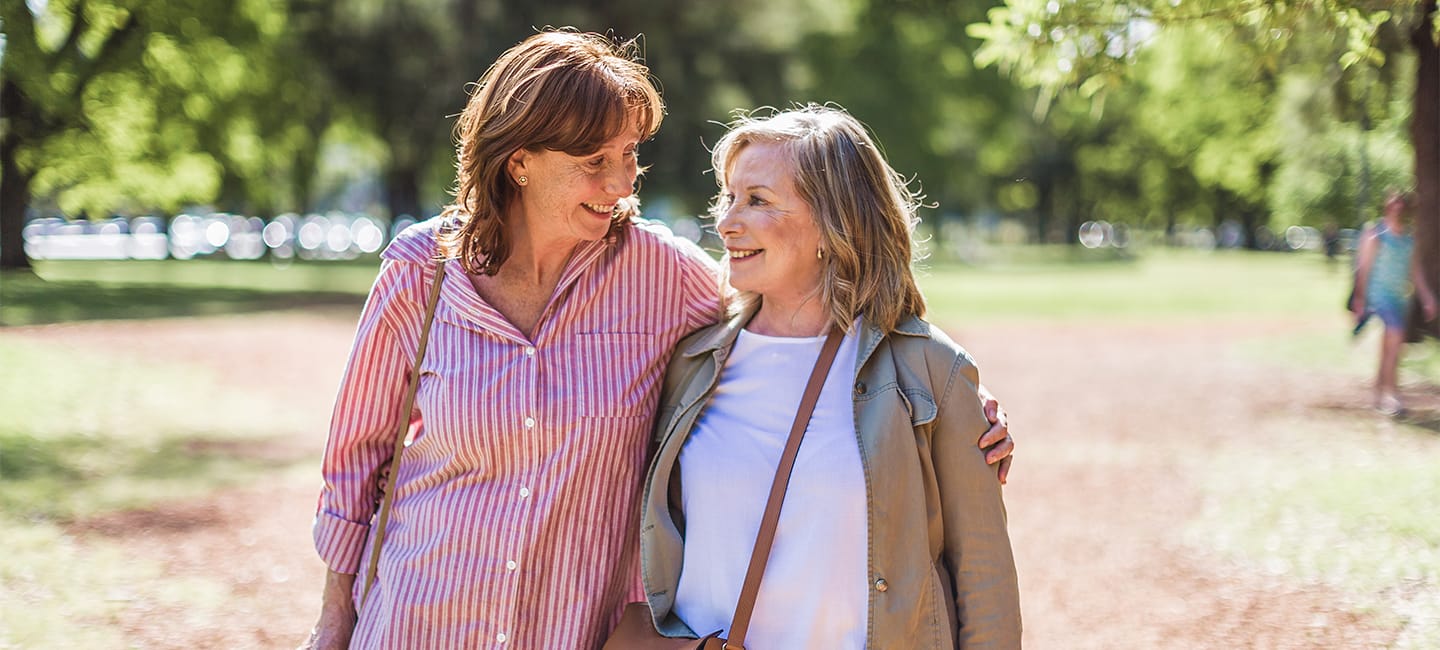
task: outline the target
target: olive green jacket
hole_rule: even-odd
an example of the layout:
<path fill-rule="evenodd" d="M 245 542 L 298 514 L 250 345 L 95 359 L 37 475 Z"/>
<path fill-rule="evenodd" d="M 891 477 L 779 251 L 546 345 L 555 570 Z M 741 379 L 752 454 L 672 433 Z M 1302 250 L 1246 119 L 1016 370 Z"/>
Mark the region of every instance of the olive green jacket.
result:
<path fill-rule="evenodd" d="M 908 318 L 889 335 L 861 320 L 853 392 L 854 414 L 866 485 L 869 577 L 867 647 L 904 649 L 933 648 L 1020 648 L 1021 624 L 1016 573 L 1006 526 L 1006 516 L 995 468 L 987 466 L 976 441 L 988 427 L 977 392 L 978 372 L 970 357 L 941 331 L 919 318 Z M 642 506 L 641 549 L 645 591 L 658 631 L 667 636 L 694 635 L 672 612 L 683 556 L 684 516 L 671 500 L 672 481 L 678 481 L 678 455 L 716 383 L 739 330 L 752 314 L 745 314 L 695 333 L 680 342 L 668 368 L 656 421 L 656 453 L 651 465 Z"/>

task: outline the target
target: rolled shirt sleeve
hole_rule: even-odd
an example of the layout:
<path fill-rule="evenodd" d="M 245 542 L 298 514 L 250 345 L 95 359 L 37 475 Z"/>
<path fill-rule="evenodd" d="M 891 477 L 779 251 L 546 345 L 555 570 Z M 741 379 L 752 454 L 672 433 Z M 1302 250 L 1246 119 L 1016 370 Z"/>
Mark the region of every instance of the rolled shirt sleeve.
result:
<path fill-rule="evenodd" d="M 322 465 L 323 485 L 312 530 L 318 555 L 333 572 L 357 574 L 371 522 L 383 490 L 380 483 L 393 451 L 394 437 L 401 422 L 402 401 L 409 382 L 409 373 L 424 307 L 417 299 L 421 297 L 422 268 L 415 264 L 386 259 L 369 294 L 358 325 L 355 340 L 338 390 Z M 416 336 L 401 336 L 402 331 Z"/>

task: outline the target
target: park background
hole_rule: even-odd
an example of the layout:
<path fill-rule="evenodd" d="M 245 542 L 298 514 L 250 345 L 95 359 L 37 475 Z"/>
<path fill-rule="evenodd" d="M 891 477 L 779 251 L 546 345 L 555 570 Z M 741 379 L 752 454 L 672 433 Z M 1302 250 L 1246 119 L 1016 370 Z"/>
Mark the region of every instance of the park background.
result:
<path fill-rule="evenodd" d="M 1433 1 L 949 2 L 882 0 L 529 2 L 198 0 L 156 2 L 0 0 L 0 369 L 0 647 L 293 647 L 315 617 L 323 571 L 308 543 L 327 417 L 360 303 L 376 268 L 375 246 L 404 219 L 438 213 L 453 179 L 452 125 L 468 86 L 502 50 L 547 24 L 642 36 L 641 46 L 670 108 L 660 135 L 643 146 L 645 213 L 696 233 L 713 184 L 706 151 L 735 109 L 835 101 L 871 126 L 894 165 L 925 190 L 922 282 L 935 320 L 971 351 L 1010 412 L 1020 446 L 1007 497 L 1031 648 L 1440 647 L 1440 348 L 1432 339 L 1411 348 L 1401 373 L 1410 411 L 1396 420 L 1372 413 L 1368 383 L 1379 352 L 1375 326 L 1355 337 L 1343 306 L 1351 275 L 1346 245 L 1393 185 L 1419 191 L 1418 246 L 1433 253 L 1440 238 L 1440 75 Z"/>

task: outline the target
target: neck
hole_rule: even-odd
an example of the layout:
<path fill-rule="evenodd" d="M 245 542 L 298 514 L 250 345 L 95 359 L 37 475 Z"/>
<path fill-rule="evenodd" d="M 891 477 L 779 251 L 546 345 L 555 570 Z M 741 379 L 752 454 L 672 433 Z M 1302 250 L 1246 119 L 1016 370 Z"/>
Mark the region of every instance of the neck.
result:
<path fill-rule="evenodd" d="M 787 301 L 762 296 L 760 309 L 744 328 L 758 334 L 781 337 L 813 337 L 825 334 L 831 326 L 830 317 L 818 293 L 797 301 Z"/>
<path fill-rule="evenodd" d="M 557 277 L 563 270 L 571 255 L 581 242 L 572 238 L 537 232 L 529 227 L 531 222 L 517 210 L 511 214 L 505 225 L 510 243 L 510 254 L 501 270 L 511 277 L 538 284 L 542 283 L 548 278 Z"/>

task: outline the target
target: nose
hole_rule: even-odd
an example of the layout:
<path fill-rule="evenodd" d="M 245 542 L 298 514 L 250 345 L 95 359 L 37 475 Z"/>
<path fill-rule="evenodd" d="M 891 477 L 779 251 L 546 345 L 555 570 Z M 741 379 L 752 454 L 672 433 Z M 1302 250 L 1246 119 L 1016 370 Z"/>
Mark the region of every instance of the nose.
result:
<path fill-rule="evenodd" d="M 732 201 L 720 214 L 719 218 L 716 224 L 716 231 L 723 237 L 741 234 L 740 233 L 743 227 L 743 220 L 739 214 L 738 201 Z"/>
<path fill-rule="evenodd" d="M 604 190 L 611 195 L 622 198 L 632 195 L 635 191 L 635 184 L 638 177 L 638 169 L 633 165 L 624 164 L 620 165 L 611 165 L 605 179 Z"/>

